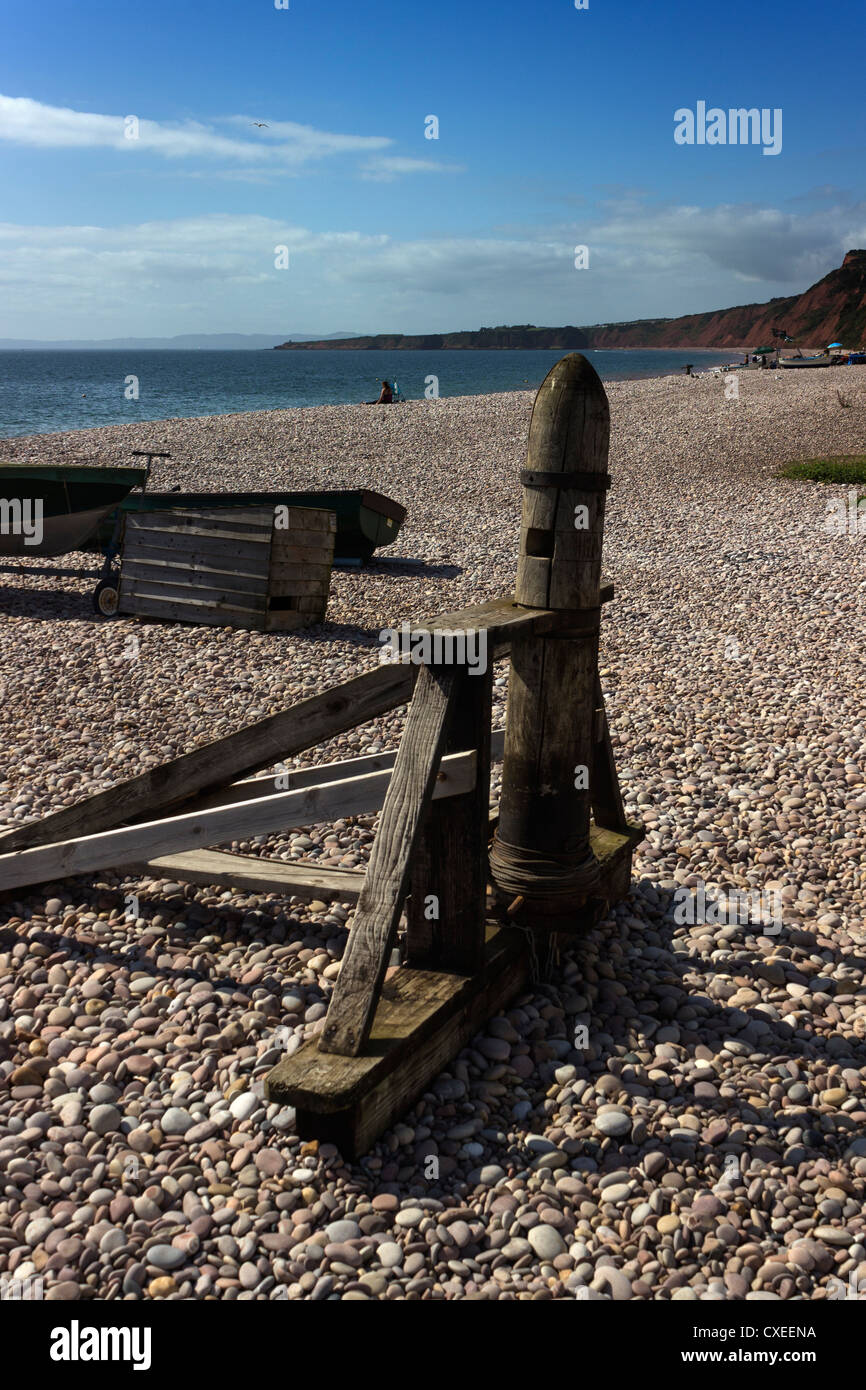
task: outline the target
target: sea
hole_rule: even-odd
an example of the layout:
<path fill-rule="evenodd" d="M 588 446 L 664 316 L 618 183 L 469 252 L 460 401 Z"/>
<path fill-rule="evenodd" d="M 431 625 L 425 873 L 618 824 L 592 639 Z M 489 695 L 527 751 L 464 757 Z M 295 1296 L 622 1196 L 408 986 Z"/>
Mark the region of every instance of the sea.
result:
<path fill-rule="evenodd" d="M 0 350 L 0 438 L 75 430 L 131 422 L 360 402 L 377 398 L 382 378 L 397 383 L 407 399 L 462 396 L 536 389 L 563 350 L 309 350 Z M 587 350 L 585 354 L 605 381 L 682 373 L 688 362 L 699 372 L 737 357 L 723 350 Z"/>

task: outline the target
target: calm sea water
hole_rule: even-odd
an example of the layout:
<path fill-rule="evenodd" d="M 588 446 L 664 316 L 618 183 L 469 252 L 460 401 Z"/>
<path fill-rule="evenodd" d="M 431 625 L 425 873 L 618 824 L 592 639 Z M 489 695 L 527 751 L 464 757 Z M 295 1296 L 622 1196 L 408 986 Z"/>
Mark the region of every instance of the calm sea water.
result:
<path fill-rule="evenodd" d="M 437 377 L 440 396 L 458 396 L 536 388 L 563 351 L 402 351 L 340 350 L 302 351 L 54 350 L 0 351 L 0 437 L 55 432 L 138 421 L 356 402 L 377 397 L 381 379 L 397 380 L 407 399 L 423 399 L 428 378 Z M 696 351 L 590 351 L 586 353 L 604 381 L 679 373 L 689 361 L 699 370 L 729 360 L 731 353 Z"/>

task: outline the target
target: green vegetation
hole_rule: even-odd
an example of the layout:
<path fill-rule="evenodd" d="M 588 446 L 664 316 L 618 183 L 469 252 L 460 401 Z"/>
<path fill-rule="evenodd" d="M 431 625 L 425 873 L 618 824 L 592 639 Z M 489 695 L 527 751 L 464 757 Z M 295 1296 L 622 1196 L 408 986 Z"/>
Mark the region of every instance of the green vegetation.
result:
<path fill-rule="evenodd" d="M 839 484 L 853 484 L 866 483 L 866 454 L 827 457 L 788 463 L 779 470 L 778 476 L 789 478 Z"/>

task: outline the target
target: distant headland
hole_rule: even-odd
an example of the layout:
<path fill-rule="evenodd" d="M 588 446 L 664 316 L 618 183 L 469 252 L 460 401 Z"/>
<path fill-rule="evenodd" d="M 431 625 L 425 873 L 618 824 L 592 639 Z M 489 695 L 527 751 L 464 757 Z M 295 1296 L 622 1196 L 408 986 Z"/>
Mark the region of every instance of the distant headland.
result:
<path fill-rule="evenodd" d="M 866 342 L 866 249 L 848 251 L 842 264 L 802 294 L 749 305 L 667 319 L 663 318 L 582 326 L 538 327 L 531 325 L 505 326 L 440 334 L 407 335 L 392 334 L 284 342 L 275 350 L 466 350 L 652 348 L 742 348 L 772 342 L 774 334 L 783 330 L 792 341 L 826 344 L 837 339 L 850 348 Z"/>

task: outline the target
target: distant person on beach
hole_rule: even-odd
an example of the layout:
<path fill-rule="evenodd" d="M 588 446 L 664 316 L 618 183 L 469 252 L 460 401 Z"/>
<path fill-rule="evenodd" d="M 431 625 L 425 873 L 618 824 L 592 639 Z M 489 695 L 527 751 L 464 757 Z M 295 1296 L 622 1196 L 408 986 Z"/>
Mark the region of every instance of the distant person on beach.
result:
<path fill-rule="evenodd" d="M 393 401 L 393 393 L 390 384 L 386 379 L 381 382 L 382 388 L 380 395 L 377 400 L 364 402 L 368 404 L 391 404 Z"/>
<path fill-rule="evenodd" d="M 686 375 L 692 375 L 692 370 L 693 364 L 685 364 L 684 370 Z"/>

